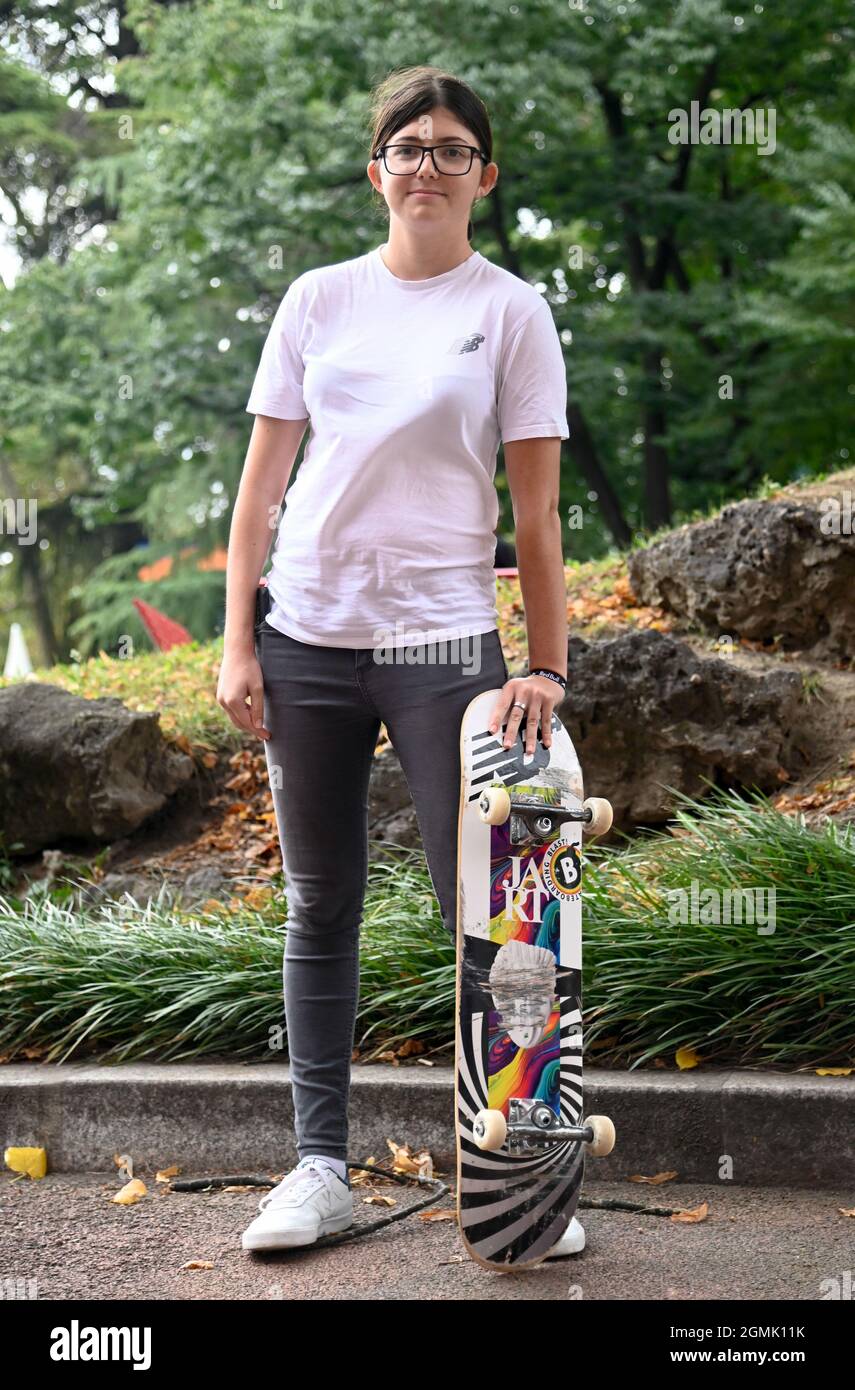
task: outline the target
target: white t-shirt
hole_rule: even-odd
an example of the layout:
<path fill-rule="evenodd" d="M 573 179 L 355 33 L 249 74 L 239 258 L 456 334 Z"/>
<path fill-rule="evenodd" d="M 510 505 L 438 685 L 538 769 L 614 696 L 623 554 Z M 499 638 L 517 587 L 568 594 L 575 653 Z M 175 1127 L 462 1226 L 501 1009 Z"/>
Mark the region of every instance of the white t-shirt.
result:
<path fill-rule="evenodd" d="M 286 495 L 268 579 L 274 603 L 266 621 L 299 641 L 352 648 L 430 643 L 492 631 L 497 627 L 494 556 L 499 503 L 493 480 L 499 442 L 544 436 L 567 438 L 565 365 L 550 306 L 532 286 L 476 252 L 446 273 L 416 281 L 400 280 L 386 267 L 379 247 L 354 259 L 305 271 L 290 284 L 271 323 L 246 410 L 279 418 L 311 420 L 303 460 Z"/>

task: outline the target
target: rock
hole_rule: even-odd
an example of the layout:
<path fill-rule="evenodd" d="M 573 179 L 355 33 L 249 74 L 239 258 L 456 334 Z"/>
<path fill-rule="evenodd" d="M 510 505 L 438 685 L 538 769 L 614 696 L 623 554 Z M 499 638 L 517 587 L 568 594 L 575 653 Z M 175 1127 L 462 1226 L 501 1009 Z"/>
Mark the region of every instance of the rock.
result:
<path fill-rule="evenodd" d="M 650 629 L 590 643 L 572 636 L 568 649 L 568 694 L 556 710 L 572 737 L 583 767 L 586 794 L 606 797 L 613 805 L 616 828 L 628 830 L 639 824 L 659 824 L 672 817 L 678 801 L 660 782 L 699 799 L 708 791 L 704 777 L 715 784 L 755 787 L 773 793 L 806 764 L 805 744 L 809 743 L 800 674 L 791 670 L 774 670 L 756 677 L 723 658 L 699 659 L 687 644 Z M 380 840 L 419 849 L 421 841 L 417 818 L 406 779 L 393 746 L 373 759 L 369 791 L 369 836 L 372 858 L 381 857 Z"/>
<path fill-rule="evenodd" d="M 375 755 L 372 764 L 368 796 L 369 841 L 386 840 L 402 846 L 417 848 L 422 846 L 415 809 L 404 773 L 395 749 L 391 745 L 381 753 Z M 382 857 L 375 848 L 372 858 Z"/>
<path fill-rule="evenodd" d="M 110 842 L 133 831 L 162 807 L 175 790 L 193 776 L 193 760 L 167 743 L 161 731 L 158 714 L 131 711 L 116 697 L 86 699 L 47 683 L 27 681 L 0 690 L 0 831 L 7 847 L 20 845 L 19 853 L 28 854 L 63 841 Z"/>
<path fill-rule="evenodd" d="M 851 518 L 852 492 L 829 481 L 827 497 L 820 496 L 818 486 L 805 500 L 751 500 L 727 505 L 715 519 L 687 524 L 628 558 L 629 581 L 640 602 L 663 608 L 717 635 L 725 633 L 761 641 L 780 636 L 784 648 L 811 650 L 816 657 L 855 657 L 855 527 Z"/>
<path fill-rule="evenodd" d="M 75 889 L 75 900 L 82 907 L 94 907 L 111 900 L 121 901 L 127 893 L 138 904 L 143 907 L 151 901 L 157 900 L 162 890 L 161 902 L 168 907 L 172 902 L 178 890 L 178 885 L 164 887 L 164 880 L 142 875 L 117 873 L 108 873 L 98 881 L 78 880 Z"/>
<path fill-rule="evenodd" d="M 57 878 L 73 884 L 74 902 L 80 908 L 92 908 L 111 901 L 122 901 L 127 894 L 141 907 L 158 900 L 166 911 L 175 906 L 183 910 L 201 905 L 210 900 L 226 901 L 234 891 L 227 877 L 211 866 L 197 870 L 180 879 L 170 880 L 157 873 L 109 872 L 97 880 L 85 878 L 73 871 L 73 866 L 63 863 L 60 872 L 49 874 L 50 882 Z M 61 852 L 45 851 L 43 857 L 46 864 Z M 44 884 L 38 884 L 38 890 L 32 889 L 24 897 L 41 890 Z"/>
<path fill-rule="evenodd" d="M 658 824 L 672 816 L 676 799 L 660 783 L 699 799 L 708 791 L 701 778 L 716 784 L 779 790 L 797 764 L 799 772 L 807 764 L 808 715 L 801 702 L 802 680 L 796 671 L 775 670 L 755 677 L 724 659 L 700 660 L 686 644 L 651 629 L 591 643 L 572 636 L 568 646 L 568 688 L 557 712 L 573 740 L 583 768 L 585 795 L 603 796 L 613 804 L 615 825 L 626 830 L 637 823 Z"/>
<path fill-rule="evenodd" d="M 180 900 L 183 906 L 203 903 L 209 900 L 226 901 L 232 896 L 233 890 L 227 877 L 211 866 L 194 871 L 185 877 L 176 888 L 176 892 L 180 894 Z"/>

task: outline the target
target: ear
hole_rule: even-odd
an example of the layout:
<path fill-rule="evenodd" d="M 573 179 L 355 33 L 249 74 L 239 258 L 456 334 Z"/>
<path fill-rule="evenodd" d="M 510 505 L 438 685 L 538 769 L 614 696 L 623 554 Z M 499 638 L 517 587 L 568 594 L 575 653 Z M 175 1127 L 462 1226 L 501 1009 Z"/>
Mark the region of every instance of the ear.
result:
<path fill-rule="evenodd" d="M 482 178 L 479 184 L 479 196 L 486 196 L 492 189 L 498 180 L 499 170 L 497 164 L 492 162 L 483 168 Z"/>

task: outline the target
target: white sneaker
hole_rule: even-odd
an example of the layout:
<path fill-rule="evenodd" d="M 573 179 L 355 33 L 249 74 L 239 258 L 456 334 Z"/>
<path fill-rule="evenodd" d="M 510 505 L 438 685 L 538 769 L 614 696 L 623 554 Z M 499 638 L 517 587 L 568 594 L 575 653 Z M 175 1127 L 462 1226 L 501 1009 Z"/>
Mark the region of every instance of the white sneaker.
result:
<path fill-rule="evenodd" d="M 548 1259 L 577 1253 L 585 1248 L 585 1234 L 584 1229 L 574 1214 L 563 1234 L 544 1258 Z"/>
<path fill-rule="evenodd" d="M 255 1218 L 242 1235 L 242 1247 L 247 1250 L 262 1250 L 297 1247 L 311 1244 L 322 1235 L 343 1231 L 353 1224 L 353 1201 L 350 1187 L 326 1164 L 305 1163 L 288 1173 L 278 1185 L 262 1197 L 258 1204 L 261 1215 Z"/>

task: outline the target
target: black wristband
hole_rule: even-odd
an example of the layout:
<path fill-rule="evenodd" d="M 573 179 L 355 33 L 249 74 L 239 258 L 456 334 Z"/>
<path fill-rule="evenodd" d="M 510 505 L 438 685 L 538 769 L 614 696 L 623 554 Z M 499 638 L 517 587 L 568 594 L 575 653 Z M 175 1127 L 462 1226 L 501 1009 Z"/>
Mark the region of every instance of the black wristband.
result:
<path fill-rule="evenodd" d="M 529 671 L 529 676 L 544 676 L 560 684 L 563 690 L 566 689 L 566 679 L 558 673 L 546 668 L 539 668 Z"/>

